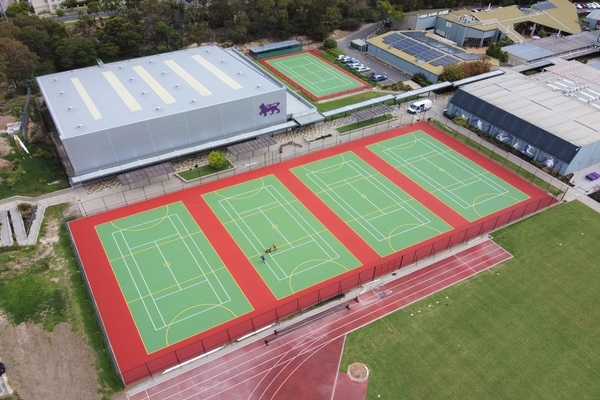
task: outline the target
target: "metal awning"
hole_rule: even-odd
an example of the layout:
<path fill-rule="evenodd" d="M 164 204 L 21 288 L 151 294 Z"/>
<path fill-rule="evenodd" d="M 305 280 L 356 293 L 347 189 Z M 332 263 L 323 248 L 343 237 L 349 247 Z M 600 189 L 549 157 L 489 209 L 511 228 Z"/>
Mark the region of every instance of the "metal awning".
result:
<path fill-rule="evenodd" d="M 315 123 L 320 122 L 324 120 L 324 116 L 318 113 L 311 113 L 311 114 L 299 116 L 297 117 L 293 117 L 293 120 L 297 122 L 300 126 L 309 125 Z"/>
<path fill-rule="evenodd" d="M 255 139 L 233 145 L 228 147 L 227 150 L 234 156 L 267 147 L 278 143 L 270 136 L 263 136 Z"/>
<path fill-rule="evenodd" d="M 175 170 L 170 162 L 169 162 L 151 166 L 141 169 L 135 170 L 122 174 L 118 175 L 118 179 L 121 185 L 128 185 L 139 182 L 144 181 L 148 181 L 155 177 L 175 172 Z"/>
<path fill-rule="evenodd" d="M 389 114 L 393 112 L 393 108 L 383 104 L 379 105 L 353 113 L 352 116 L 359 121 L 363 121 L 371 119 L 382 115 Z"/>

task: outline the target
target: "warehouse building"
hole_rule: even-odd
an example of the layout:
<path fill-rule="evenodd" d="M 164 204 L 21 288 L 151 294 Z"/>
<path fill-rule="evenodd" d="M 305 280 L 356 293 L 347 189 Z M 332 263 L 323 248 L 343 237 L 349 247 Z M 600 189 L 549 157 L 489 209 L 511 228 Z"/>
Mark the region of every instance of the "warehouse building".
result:
<path fill-rule="evenodd" d="M 600 71 L 578 62 L 555 59 L 553 65 L 540 74 L 525 76 L 511 70 L 506 70 L 504 75 L 460 87 L 449 102 L 447 112 L 452 115 L 464 118 L 472 125 L 510 146 L 528 158 L 538 161 L 564 175 L 584 169 L 600 162 Z"/>
<path fill-rule="evenodd" d="M 71 183 L 74 185 L 196 153 L 263 136 L 282 132 L 321 118 L 315 107 L 286 89 L 283 85 L 256 66 L 235 49 L 225 49 L 212 45 L 107 64 L 100 61 L 97 66 L 43 76 L 37 79 L 46 105 L 55 127 L 59 144 L 65 151 Z"/>

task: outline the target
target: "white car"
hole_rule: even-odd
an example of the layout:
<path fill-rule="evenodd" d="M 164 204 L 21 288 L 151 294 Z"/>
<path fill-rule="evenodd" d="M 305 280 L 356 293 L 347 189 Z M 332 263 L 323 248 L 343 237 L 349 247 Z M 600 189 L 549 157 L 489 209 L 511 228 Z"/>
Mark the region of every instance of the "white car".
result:
<path fill-rule="evenodd" d="M 352 69 L 357 70 L 362 67 L 364 67 L 364 65 L 360 63 L 356 63 L 358 64 L 354 64 L 350 66 Z"/>
<path fill-rule="evenodd" d="M 345 60 L 350 58 L 349 56 L 342 54 L 341 54 L 337 56 L 337 60 L 342 62 L 345 61 Z"/>
<path fill-rule="evenodd" d="M 366 66 L 363 65 L 358 68 L 356 68 L 357 71 L 361 73 L 371 71 L 369 70 L 371 69 Z"/>

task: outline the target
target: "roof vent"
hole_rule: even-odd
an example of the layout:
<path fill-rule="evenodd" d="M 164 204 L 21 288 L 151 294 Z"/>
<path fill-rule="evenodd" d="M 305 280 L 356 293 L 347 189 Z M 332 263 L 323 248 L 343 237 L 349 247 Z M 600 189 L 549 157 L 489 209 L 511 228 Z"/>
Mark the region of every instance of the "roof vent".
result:
<path fill-rule="evenodd" d="M 179 88 L 180 86 L 180 84 L 176 84 L 175 87 L 175 88 Z"/>
<path fill-rule="evenodd" d="M 263 85 L 258 84 L 256 87 L 257 88 L 259 88 Z"/>
<path fill-rule="evenodd" d="M 225 60 L 223 59 L 219 62 L 221 63 L 225 63 Z"/>
<path fill-rule="evenodd" d="M 242 71 L 238 71 L 237 74 L 237 75 L 241 75 L 242 73 Z"/>
<path fill-rule="evenodd" d="M 166 71 L 161 71 L 161 75 L 165 75 L 166 73 Z"/>
<path fill-rule="evenodd" d="M 73 106 L 69 106 L 68 109 L 69 111 L 73 110 Z"/>
<path fill-rule="evenodd" d="M 160 111 L 161 109 L 161 107 L 155 107 L 155 111 Z"/>
<path fill-rule="evenodd" d="M 148 93 L 146 91 L 142 91 L 141 93 L 142 95 L 146 95 Z"/>
<path fill-rule="evenodd" d="M 66 92 L 62 91 L 61 90 L 60 95 L 64 95 L 65 93 Z"/>
<path fill-rule="evenodd" d="M 129 80 L 130 81 L 134 81 L 134 77 L 130 77 Z"/>
<path fill-rule="evenodd" d="M 78 123 L 77 128 L 80 128 L 84 125 L 80 124 L 79 124 Z"/>
<path fill-rule="evenodd" d="M 194 103 L 198 101 L 196 99 L 192 99 L 191 102 L 192 103 Z"/>
<path fill-rule="evenodd" d="M 55 77 L 54 79 L 53 77 L 53 81 L 56 82 L 58 81 L 58 78 Z"/>

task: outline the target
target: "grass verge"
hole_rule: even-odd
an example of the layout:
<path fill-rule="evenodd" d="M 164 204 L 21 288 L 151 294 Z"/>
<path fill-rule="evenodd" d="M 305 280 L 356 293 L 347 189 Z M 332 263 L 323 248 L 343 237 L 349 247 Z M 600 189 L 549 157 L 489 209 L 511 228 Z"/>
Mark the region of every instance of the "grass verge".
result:
<path fill-rule="evenodd" d="M 385 121 L 390 120 L 394 117 L 390 114 L 386 114 L 381 116 L 351 124 L 340 127 L 335 129 L 340 133 L 345 133 L 368 126 L 376 124 Z"/>
<path fill-rule="evenodd" d="M 597 261 L 597 236 L 593 234 L 600 229 L 600 216 L 577 201 L 559 205 L 494 233 L 494 239 L 515 257 L 492 269 L 407 307 L 349 335 L 346 341 L 340 371 L 346 371 L 348 364 L 356 361 L 366 363 L 371 371 L 367 398 L 478 399 L 593 399 L 600 393 L 600 381 L 596 377 L 600 364 L 600 354 L 596 350 L 600 308 L 593 306 L 600 291 L 600 265 Z"/>
<path fill-rule="evenodd" d="M 221 169 L 217 169 L 209 165 L 205 165 L 194 168 L 184 171 L 178 172 L 177 175 L 187 182 L 192 180 L 222 172 L 226 171 L 235 167 L 230 163 L 232 162 L 226 161 L 228 162 L 227 166 Z"/>

